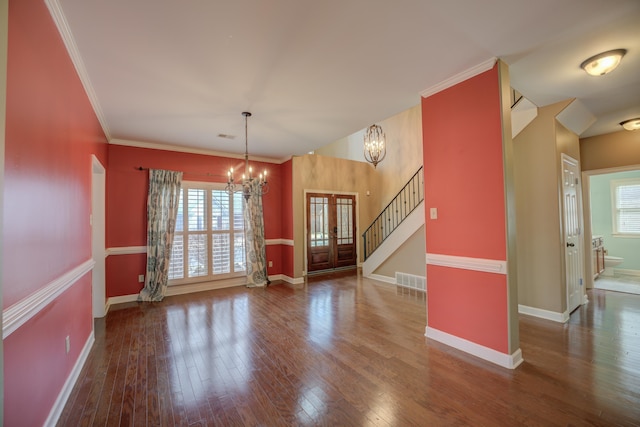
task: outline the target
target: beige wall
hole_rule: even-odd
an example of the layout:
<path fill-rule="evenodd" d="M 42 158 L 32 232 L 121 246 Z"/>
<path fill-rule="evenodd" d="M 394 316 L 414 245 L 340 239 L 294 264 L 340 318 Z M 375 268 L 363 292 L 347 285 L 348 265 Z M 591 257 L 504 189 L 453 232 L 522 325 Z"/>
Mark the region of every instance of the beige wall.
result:
<path fill-rule="evenodd" d="M 379 178 L 372 167 L 367 163 L 358 162 L 313 154 L 296 157 L 292 159 L 293 169 L 292 173 L 293 179 L 292 189 L 293 193 L 294 228 L 294 277 L 301 277 L 306 270 L 305 243 L 306 226 L 305 221 L 305 192 L 348 193 L 357 195 L 357 226 L 356 235 L 359 258 L 361 262 L 362 252 L 361 248 L 362 242 L 361 234 L 378 213 L 375 206 L 379 206 L 379 193 L 373 190 L 379 187 Z M 367 197 L 367 190 L 371 195 Z"/>
<path fill-rule="evenodd" d="M 380 203 L 377 209 L 378 213 L 388 204 L 397 193 L 409 180 L 422 164 L 422 128 L 421 105 L 419 104 L 394 116 L 377 123 L 383 128 L 387 139 L 387 153 L 385 159 L 377 165 L 375 171 L 380 177 L 380 186 L 370 189 L 375 191 Z M 364 129 L 347 137 L 315 150 L 315 154 L 352 160 L 364 163 L 363 146 Z"/>
<path fill-rule="evenodd" d="M 374 271 L 374 274 L 390 277 L 395 277 L 395 272 L 401 272 L 423 277 L 426 277 L 425 252 L 426 254 L 425 243 L 425 229 L 423 225 L 396 251 Z M 420 262 L 415 262 L 418 257 Z"/>
<path fill-rule="evenodd" d="M 349 136 L 315 150 L 316 155 L 353 160 L 352 164 L 367 168 L 368 176 L 372 181 L 367 188 L 370 192 L 366 206 L 360 205 L 361 218 L 360 231 L 364 231 L 376 217 L 396 195 L 422 165 L 423 154 L 421 104 L 417 105 L 394 116 L 377 123 L 383 128 L 387 139 L 387 151 L 386 156 L 376 169 L 364 161 L 363 148 L 364 129 Z M 415 236 L 406 243 L 407 248 L 402 247 L 394 255 L 379 268 L 375 273 L 394 278 L 396 271 L 425 276 L 425 240 L 423 232 L 421 239 Z M 300 254 L 300 262 L 296 261 L 296 266 L 305 261 Z M 365 206 L 369 211 L 363 214 Z"/>
<path fill-rule="evenodd" d="M 618 132 L 586 138 L 580 140 L 581 170 L 585 171 L 614 168 L 627 166 L 640 165 L 640 131 L 628 131 L 622 130 Z"/>
<path fill-rule="evenodd" d="M 560 162 L 561 152 L 578 159 L 580 153 L 578 137 L 559 123 L 555 118 L 572 100 L 568 100 L 540 108 L 536 119 L 514 138 L 514 170 L 516 189 L 518 287 L 519 304 L 560 313 L 566 309 L 566 290 L 564 272 L 564 251 L 562 245 L 560 178 Z"/>

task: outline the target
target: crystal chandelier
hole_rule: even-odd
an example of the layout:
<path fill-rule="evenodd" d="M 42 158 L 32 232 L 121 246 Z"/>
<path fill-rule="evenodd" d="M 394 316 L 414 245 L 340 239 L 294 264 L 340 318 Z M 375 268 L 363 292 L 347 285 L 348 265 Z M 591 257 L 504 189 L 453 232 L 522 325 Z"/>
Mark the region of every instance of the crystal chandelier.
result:
<path fill-rule="evenodd" d="M 249 166 L 248 143 L 248 119 L 252 114 L 249 112 L 243 112 L 242 114 L 245 118 L 245 170 L 240 183 L 235 182 L 234 177 L 234 171 L 232 167 L 228 172 L 228 178 L 226 190 L 229 194 L 233 194 L 235 192 L 242 192 L 245 199 L 248 200 L 251 196 L 253 191 L 257 191 L 260 196 L 267 193 L 269 190 L 269 186 L 267 180 L 267 173 L 266 168 L 257 178 L 253 176 L 253 171 L 251 166 Z M 252 185 L 256 180 L 259 185 L 255 186 Z"/>
<path fill-rule="evenodd" d="M 377 164 L 383 160 L 386 155 L 386 137 L 381 127 L 377 125 L 371 125 L 366 131 L 364 137 L 364 156 L 366 161 L 372 163 L 375 169 Z"/>

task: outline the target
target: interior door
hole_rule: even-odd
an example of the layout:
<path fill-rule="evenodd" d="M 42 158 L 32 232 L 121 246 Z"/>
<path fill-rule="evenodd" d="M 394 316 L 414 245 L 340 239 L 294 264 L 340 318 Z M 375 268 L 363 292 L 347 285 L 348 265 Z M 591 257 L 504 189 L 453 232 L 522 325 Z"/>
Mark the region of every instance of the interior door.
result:
<path fill-rule="evenodd" d="M 355 205 L 355 195 L 339 195 L 316 193 L 308 193 L 306 198 L 307 220 L 307 271 L 310 272 L 343 268 L 355 267 L 357 262 L 356 246 Z"/>
<path fill-rule="evenodd" d="M 567 303 L 569 313 L 574 310 L 582 303 L 583 287 L 583 256 L 584 252 L 582 234 L 582 207 L 580 198 L 581 190 L 579 175 L 579 166 L 576 160 L 563 154 L 562 159 L 563 199 L 564 234 L 565 263 L 566 269 Z"/>

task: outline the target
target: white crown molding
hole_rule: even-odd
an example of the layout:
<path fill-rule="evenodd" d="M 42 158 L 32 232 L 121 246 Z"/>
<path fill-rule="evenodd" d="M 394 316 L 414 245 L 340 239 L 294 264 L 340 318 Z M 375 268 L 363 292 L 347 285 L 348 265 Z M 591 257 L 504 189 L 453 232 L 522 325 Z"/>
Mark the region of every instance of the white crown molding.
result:
<path fill-rule="evenodd" d="M 516 369 L 523 361 L 521 349 L 517 349 L 513 354 L 509 355 L 481 345 L 427 326 L 425 332 L 426 337 L 437 341 L 495 364 L 510 369 Z"/>
<path fill-rule="evenodd" d="M 91 349 L 95 341 L 94 331 L 92 330 L 72 370 L 66 380 L 44 424 L 45 427 L 52 427 L 56 426 L 59 419 L 76 382 L 80 375 L 81 371 L 87 360 Z"/>
<path fill-rule="evenodd" d="M 65 17 L 61 6 L 59 0 L 44 0 L 47 6 L 57 28 L 62 38 L 68 53 L 76 70 L 90 102 L 107 140 L 110 140 L 110 132 L 105 118 L 92 85 L 87 71 L 70 28 Z"/>
<path fill-rule="evenodd" d="M 4 339 L 41 311 L 45 307 L 54 300 L 94 267 L 95 263 L 94 259 L 89 259 L 72 270 L 62 275 L 30 295 L 7 308 L 3 310 L 2 314 L 3 318 L 2 330 Z"/>
<path fill-rule="evenodd" d="M 518 312 L 521 314 L 527 315 L 544 319 L 560 323 L 566 323 L 569 319 L 569 313 L 565 312 L 561 313 L 524 305 L 520 304 L 518 306 Z"/>
<path fill-rule="evenodd" d="M 490 69 L 495 65 L 497 58 L 493 57 L 447 79 L 420 92 L 421 97 L 426 98 L 448 88 L 453 86 Z"/>
<path fill-rule="evenodd" d="M 290 239 L 285 239 L 279 238 L 281 239 L 266 239 L 265 242 L 266 246 L 277 245 L 294 246 L 294 241 Z"/>
<path fill-rule="evenodd" d="M 137 141 L 114 138 L 109 140 L 109 144 L 133 147 L 176 152 L 214 156 L 227 158 L 244 159 L 244 154 L 223 152 L 218 151 L 167 144 Z M 250 155 L 248 160 L 276 164 L 280 164 L 287 160 L 277 159 L 267 157 L 255 156 Z"/>
<path fill-rule="evenodd" d="M 426 253 L 426 264 L 454 268 L 500 274 L 507 274 L 507 261 L 476 258 L 462 257 L 457 256 Z"/>

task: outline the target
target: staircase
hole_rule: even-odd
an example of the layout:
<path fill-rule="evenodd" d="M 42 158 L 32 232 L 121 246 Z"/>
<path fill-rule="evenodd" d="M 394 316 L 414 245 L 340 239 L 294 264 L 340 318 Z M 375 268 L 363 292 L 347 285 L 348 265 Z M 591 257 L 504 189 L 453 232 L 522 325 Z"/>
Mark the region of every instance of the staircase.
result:
<path fill-rule="evenodd" d="M 414 233 L 418 228 L 424 224 L 424 209 L 422 208 L 424 199 L 424 185 L 423 170 L 421 166 L 417 171 L 371 224 L 363 234 L 364 243 L 363 247 L 365 260 L 363 264 L 363 275 L 368 276 Z"/>

